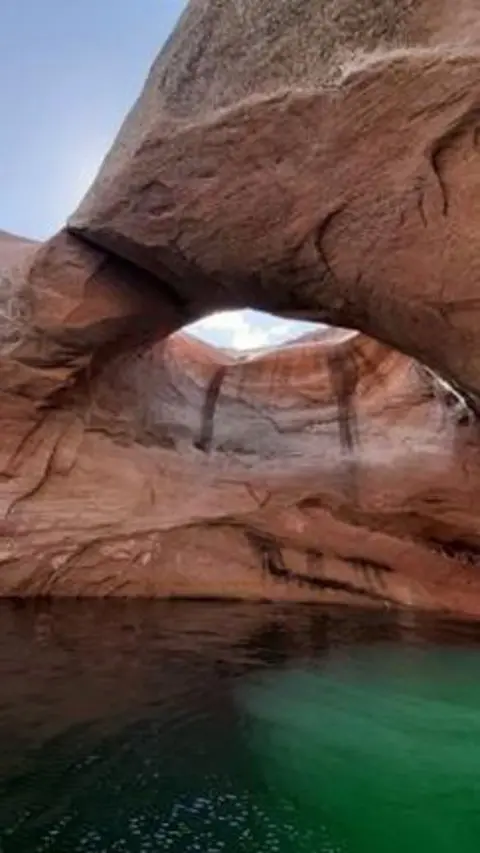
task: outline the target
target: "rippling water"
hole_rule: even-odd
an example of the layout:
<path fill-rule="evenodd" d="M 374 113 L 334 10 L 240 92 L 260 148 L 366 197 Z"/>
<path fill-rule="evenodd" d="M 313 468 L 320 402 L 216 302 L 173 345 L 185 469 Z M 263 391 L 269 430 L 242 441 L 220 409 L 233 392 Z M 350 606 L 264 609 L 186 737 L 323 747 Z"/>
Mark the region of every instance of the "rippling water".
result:
<path fill-rule="evenodd" d="M 480 843 L 480 628 L 409 615 L 256 605 L 143 602 L 58 602 L 53 605 L 3 602 L 0 607 L 0 853 L 88 853 L 153 851 L 177 853 L 414 853 L 478 853 Z"/>

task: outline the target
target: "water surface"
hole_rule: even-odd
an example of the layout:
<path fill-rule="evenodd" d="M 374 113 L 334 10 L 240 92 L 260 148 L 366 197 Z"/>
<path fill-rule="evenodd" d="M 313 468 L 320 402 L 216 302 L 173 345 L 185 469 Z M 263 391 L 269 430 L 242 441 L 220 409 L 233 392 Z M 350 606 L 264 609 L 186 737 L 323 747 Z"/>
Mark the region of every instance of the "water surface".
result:
<path fill-rule="evenodd" d="M 403 853 L 477 852 L 480 845 L 480 632 L 476 625 L 457 624 L 409 614 L 330 610 L 306 607 L 180 602 L 104 602 L 0 603 L 0 852 L 5 853 L 88 853 L 154 851 L 177 853 Z"/>

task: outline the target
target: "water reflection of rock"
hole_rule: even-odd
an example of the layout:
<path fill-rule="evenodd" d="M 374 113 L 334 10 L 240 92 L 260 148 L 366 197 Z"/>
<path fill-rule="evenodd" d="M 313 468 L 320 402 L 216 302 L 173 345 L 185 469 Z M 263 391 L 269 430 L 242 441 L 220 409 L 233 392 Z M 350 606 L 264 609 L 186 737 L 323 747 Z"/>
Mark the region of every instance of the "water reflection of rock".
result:
<path fill-rule="evenodd" d="M 61 735 L 84 756 L 137 721 L 173 716 L 176 726 L 188 726 L 192 708 L 199 708 L 207 720 L 211 701 L 227 721 L 238 714 L 236 687 L 244 678 L 313 661 L 319 666 L 333 654 L 337 660 L 347 659 L 354 648 L 399 643 L 469 645 L 476 631 L 466 623 L 443 622 L 413 611 L 376 611 L 339 607 L 320 609 L 308 605 L 220 602 L 169 602 L 137 600 L 35 601 L 21 600 L 0 603 L 0 676 L 7 689 L 0 705 L 0 747 L 3 771 L 17 766 L 21 756 L 30 755 L 52 743 L 55 750 L 61 750 Z"/>
<path fill-rule="evenodd" d="M 427 614 L 409 615 L 408 611 L 388 612 L 339 608 L 321 609 L 306 605 L 299 608 L 288 604 L 133 601 L 104 600 L 35 602 L 22 600 L 1 603 L 0 656 L 0 675 L 9 688 L 2 705 L 0 737 L 15 753 L 15 738 L 25 732 L 40 743 L 56 733 L 77 726 L 84 736 L 83 725 L 105 719 L 106 733 L 128 724 L 132 716 L 156 714 L 185 696 L 187 713 L 189 684 L 184 672 L 195 671 L 205 696 L 216 692 L 215 679 L 228 679 L 291 662 L 313 659 L 322 660 L 322 655 L 359 645 L 374 645 L 388 641 L 437 643 L 447 637 L 449 643 L 469 641 L 472 635 L 462 624 L 437 621 Z"/>

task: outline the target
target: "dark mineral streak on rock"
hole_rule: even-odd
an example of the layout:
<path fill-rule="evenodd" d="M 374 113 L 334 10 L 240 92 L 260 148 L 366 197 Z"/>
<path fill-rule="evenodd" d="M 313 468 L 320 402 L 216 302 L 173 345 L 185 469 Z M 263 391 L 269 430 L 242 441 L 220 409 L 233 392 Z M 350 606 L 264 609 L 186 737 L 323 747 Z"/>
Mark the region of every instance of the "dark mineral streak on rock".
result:
<path fill-rule="evenodd" d="M 214 432 L 214 422 L 215 410 L 226 371 L 226 366 L 221 366 L 216 370 L 207 387 L 205 394 L 205 399 L 201 413 L 201 428 L 199 437 L 195 444 L 197 448 L 205 452 L 211 451 Z"/>
<path fill-rule="evenodd" d="M 96 180 L 65 230 L 40 244 L 0 232 L 0 595 L 104 595 L 263 599 L 384 603 L 480 616 L 479 529 L 480 459 L 477 417 L 480 397 L 480 268 L 479 213 L 480 19 L 477 0 L 300 0 L 191 1 L 154 65 Z M 184 324 L 215 310 L 247 307 L 337 324 L 282 346 L 236 356 L 178 332 Z"/>
<path fill-rule="evenodd" d="M 333 394 L 338 408 L 338 424 L 341 446 L 350 454 L 354 451 L 355 444 L 358 440 L 358 433 L 355 406 L 355 392 L 358 379 L 358 372 L 354 354 L 344 354 L 333 351 L 328 353 L 327 362 L 332 385 Z"/>
<path fill-rule="evenodd" d="M 313 589 L 338 591 L 349 594 L 363 596 L 378 601 L 387 601 L 388 599 L 372 590 L 347 582 L 325 577 L 320 577 L 291 570 L 285 564 L 280 547 L 275 541 L 253 531 L 247 531 L 245 535 L 250 544 L 260 558 L 263 571 L 275 578 L 285 582 L 309 587 Z"/>

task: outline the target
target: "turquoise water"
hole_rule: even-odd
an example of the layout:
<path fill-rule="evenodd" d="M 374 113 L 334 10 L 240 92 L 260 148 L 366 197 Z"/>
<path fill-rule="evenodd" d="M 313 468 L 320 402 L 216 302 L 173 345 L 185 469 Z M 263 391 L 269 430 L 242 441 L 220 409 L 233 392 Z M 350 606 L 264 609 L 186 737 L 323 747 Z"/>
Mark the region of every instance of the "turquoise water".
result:
<path fill-rule="evenodd" d="M 207 603 L 130 602 L 60 603 L 52 605 L 0 603 L 0 852 L 5 853 L 88 853 L 154 851 L 177 853 L 391 853 L 402 851 L 476 853 L 480 847 L 480 628 L 391 613 Z"/>

